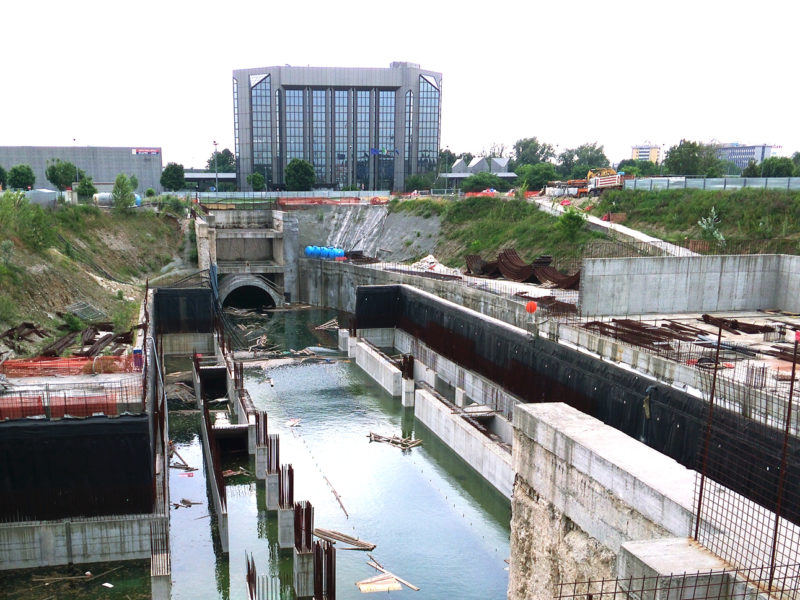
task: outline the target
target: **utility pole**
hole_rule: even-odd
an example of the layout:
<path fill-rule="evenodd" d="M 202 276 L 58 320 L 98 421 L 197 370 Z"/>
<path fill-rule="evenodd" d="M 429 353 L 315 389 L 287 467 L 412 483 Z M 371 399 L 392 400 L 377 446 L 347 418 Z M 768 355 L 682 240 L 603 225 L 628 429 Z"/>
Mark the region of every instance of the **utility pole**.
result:
<path fill-rule="evenodd" d="M 219 196 L 218 195 L 218 171 L 217 164 L 218 160 L 217 147 L 218 143 L 215 141 L 213 141 L 214 149 L 215 147 L 214 154 L 215 177 L 215 197 Z"/>

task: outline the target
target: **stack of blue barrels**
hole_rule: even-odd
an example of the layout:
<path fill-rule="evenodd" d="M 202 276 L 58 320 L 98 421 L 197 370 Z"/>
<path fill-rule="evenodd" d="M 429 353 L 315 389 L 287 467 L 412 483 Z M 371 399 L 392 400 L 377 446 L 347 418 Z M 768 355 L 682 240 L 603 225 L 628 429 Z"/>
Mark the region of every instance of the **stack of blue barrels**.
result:
<path fill-rule="evenodd" d="M 331 260 L 337 260 L 335 259 L 343 260 L 345 256 L 345 251 L 342 249 L 329 246 L 328 247 L 312 246 L 306 246 L 305 251 L 305 256 L 309 258 L 317 258 Z"/>

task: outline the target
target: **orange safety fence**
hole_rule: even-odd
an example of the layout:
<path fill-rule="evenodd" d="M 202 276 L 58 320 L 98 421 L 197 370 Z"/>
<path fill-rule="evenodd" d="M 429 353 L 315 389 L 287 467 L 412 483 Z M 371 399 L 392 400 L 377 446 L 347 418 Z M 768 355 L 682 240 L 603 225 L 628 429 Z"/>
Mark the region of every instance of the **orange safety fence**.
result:
<path fill-rule="evenodd" d="M 0 397 L 0 420 L 13 419 L 18 419 L 28 417 L 45 415 L 42 396 L 15 395 Z"/>
<path fill-rule="evenodd" d="M 132 373 L 140 370 L 134 363 L 134 355 L 124 356 L 103 356 L 92 358 L 80 357 L 54 358 L 40 357 L 29 359 L 9 359 L 0 365 L 0 373 L 9 377 L 30 377 L 110 373 Z"/>

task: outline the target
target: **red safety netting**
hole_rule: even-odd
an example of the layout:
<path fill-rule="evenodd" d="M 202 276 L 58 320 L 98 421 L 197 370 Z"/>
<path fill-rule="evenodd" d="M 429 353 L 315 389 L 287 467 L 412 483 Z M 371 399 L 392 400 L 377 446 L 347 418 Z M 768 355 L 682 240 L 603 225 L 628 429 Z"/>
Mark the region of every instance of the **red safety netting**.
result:
<path fill-rule="evenodd" d="M 29 359 L 9 359 L 0 365 L 0 373 L 10 377 L 34 377 L 43 376 L 133 372 L 140 370 L 135 367 L 133 354 L 124 356 L 103 356 L 92 358 L 79 357 L 59 358 L 52 358 L 40 357 Z"/>

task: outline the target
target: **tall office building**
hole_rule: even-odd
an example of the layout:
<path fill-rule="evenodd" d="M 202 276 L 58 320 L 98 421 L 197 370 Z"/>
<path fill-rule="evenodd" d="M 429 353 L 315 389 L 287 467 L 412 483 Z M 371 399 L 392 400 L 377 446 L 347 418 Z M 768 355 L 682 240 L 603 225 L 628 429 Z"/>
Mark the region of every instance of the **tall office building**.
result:
<path fill-rule="evenodd" d="M 758 165 L 767 158 L 771 157 L 774 146 L 765 144 L 759 145 L 750 145 L 735 143 L 724 143 L 717 146 L 717 157 L 721 160 L 733 162 L 738 168 L 745 169 L 752 160 Z"/>
<path fill-rule="evenodd" d="M 284 186 L 284 168 L 293 158 L 304 159 L 314 166 L 317 187 L 341 188 L 351 186 L 373 189 L 403 190 L 406 176 L 436 171 L 438 161 L 441 114 L 441 73 L 419 69 L 419 65 L 403 62 L 392 62 L 389 68 L 334 68 L 277 66 L 233 71 L 235 147 L 238 189 L 249 190 L 248 176 L 257 172 L 264 176 L 270 188 Z"/>

